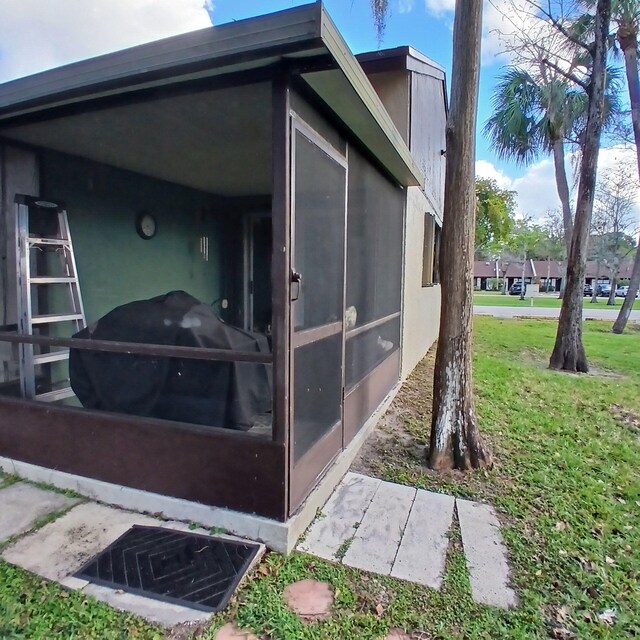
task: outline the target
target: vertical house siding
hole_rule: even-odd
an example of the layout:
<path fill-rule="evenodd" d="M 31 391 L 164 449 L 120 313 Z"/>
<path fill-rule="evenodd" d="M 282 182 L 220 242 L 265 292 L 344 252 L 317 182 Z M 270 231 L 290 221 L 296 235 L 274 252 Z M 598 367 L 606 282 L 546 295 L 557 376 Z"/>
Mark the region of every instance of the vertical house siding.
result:
<path fill-rule="evenodd" d="M 444 88 L 443 82 L 433 77 L 419 73 L 413 72 L 411 76 L 411 132 L 410 149 L 425 178 L 425 186 L 441 207 L 444 199 L 445 158 L 441 153 L 446 147 L 445 133 L 446 119 L 445 105 L 443 92 Z M 441 211 L 436 213 L 441 216 Z"/>

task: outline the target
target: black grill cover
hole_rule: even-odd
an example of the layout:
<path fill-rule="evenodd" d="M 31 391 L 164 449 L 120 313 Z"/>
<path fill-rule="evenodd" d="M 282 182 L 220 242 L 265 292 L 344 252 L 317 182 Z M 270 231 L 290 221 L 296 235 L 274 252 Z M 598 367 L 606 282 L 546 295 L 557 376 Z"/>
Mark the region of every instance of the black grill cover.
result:
<path fill-rule="evenodd" d="M 71 349 L 69 363 L 71 385 L 83 407 L 241 430 L 251 429 L 256 415 L 271 411 L 271 373 L 269 365 L 257 363 L 209 361 L 134 355 Z M 225 324 L 210 307 L 183 291 L 174 291 L 148 300 L 135 301 L 116 308 L 92 325 L 72 336 L 77 338 L 261 352 L 270 352 L 266 336 L 247 332 Z"/>

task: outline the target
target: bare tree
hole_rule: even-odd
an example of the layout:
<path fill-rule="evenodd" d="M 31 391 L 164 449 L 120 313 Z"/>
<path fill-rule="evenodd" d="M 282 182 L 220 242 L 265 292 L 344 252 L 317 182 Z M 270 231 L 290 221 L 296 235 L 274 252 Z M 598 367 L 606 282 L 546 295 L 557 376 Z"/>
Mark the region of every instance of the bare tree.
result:
<path fill-rule="evenodd" d="M 589 82 L 587 86 L 588 103 L 587 120 L 582 148 L 582 155 L 574 229 L 567 267 L 567 282 L 559 319 L 556 340 L 549 364 L 550 368 L 581 372 L 588 372 L 588 365 L 582 339 L 582 318 L 583 294 L 589 233 L 595 195 L 597 167 L 601 133 L 605 115 L 605 96 L 607 47 L 611 10 L 611 0 L 598 0 L 595 17 L 594 40 L 586 49 L 591 59 Z"/>
<path fill-rule="evenodd" d="M 453 53 L 450 108 L 446 132 L 447 141 L 444 218 L 441 240 L 440 268 L 443 290 L 446 294 L 443 298 L 434 379 L 434 395 L 430 446 L 426 453 L 429 466 L 435 469 L 451 468 L 466 469 L 490 465 L 491 457 L 481 438 L 477 425 L 473 393 L 471 357 L 472 323 L 472 268 L 476 206 L 474 174 L 482 10 L 482 0 L 456 0 L 453 39 Z"/>
<path fill-rule="evenodd" d="M 633 217 L 634 204 L 637 187 L 636 168 L 630 162 L 621 162 L 615 167 L 604 173 L 598 180 L 595 199 L 592 229 L 598 232 L 598 236 L 592 238 L 592 245 L 596 245 L 598 261 L 604 263 L 608 271 L 611 288 L 607 305 L 614 305 L 616 284 L 622 261 L 630 254 L 634 247 L 629 237 L 634 231 L 635 221 Z"/>

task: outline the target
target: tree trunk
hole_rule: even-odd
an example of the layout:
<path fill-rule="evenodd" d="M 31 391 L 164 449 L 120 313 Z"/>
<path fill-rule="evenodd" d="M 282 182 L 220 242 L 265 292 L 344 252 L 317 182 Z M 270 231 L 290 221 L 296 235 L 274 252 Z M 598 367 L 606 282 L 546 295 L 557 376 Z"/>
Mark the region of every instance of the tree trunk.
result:
<path fill-rule="evenodd" d="M 592 294 L 591 303 L 598 303 L 597 294 L 598 296 L 598 284 L 600 269 L 600 260 L 596 260 L 596 275 L 595 284 L 596 285 L 592 284 Z"/>
<path fill-rule="evenodd" d="M 640 287 L 640 236 L 635 258 L 628 291 L 618 316 L 612 328 L 613 333 L 619 334 L 623 333 L 629 318 L 635 299 L 637 293 Z"/>
<path fill-rule="evenodd" d="M 586 130 L 584 141 L 574 228 L 567 267 L 567 282 L 559 319 L 555 344 L 550 360 L 549 368 L 581 372 L 588 372 L 588 365 L 582 339 L 583 284 L 585 277 L 587 254 L 587 247 L 595 193 L 597 166 L 601 132 L 604 116 L 604 94 L 606 75 L 607 40 L 611 10 L 611 0 L 598 0 L 595 21 L 595 41 L 593 47 L 593 64 L 588 92 L 589 99 Z"/>
<path fill-rule="evenodd" d="M 614 306 L 615 304 L 615 292 L 617 284 L 617 279 L 614 275 L 610 279 L 610 283 L 611 287 L 607 303 L 608 306 Z"/>
<path fill-rule="evenodd" d="M 562 139 L 553 141 L 553 149 L 554 169 L 557 191 L 561 203 L 566 254 L 568 256 L 570 252 L 571 242 L 573 231 L 573 221 L 570 204 L 570 193 L 566 173 L 564 147 L 564 141 Z"/>
<path fill-rule="evenodd" d="M 620 25 L 617 33 L 617 37 L 624 55 L 628 90 L 630 100 L 632 121 L 637 158 L 638 174 L 640 179 L 640 86 L 638 70 L 637 45 L 638 35 L 635 26 L 632 22 L 630 25 Z M 628 291 L 618 316 L 613 327 L 613 332 L 619 334 L 623 332 L 626 326 L 635 298 L 640 286 L 640 237 Z"/>
<path fill-rule="evenodd" d="M 526 263 L 524 259 L 523 260 L 522 264 L 521 285 L 521 291 L 519 299 L 524 301 L 525 295 L 525 269 Z"/>
<path fill-rule="evenodd" d="M 477 113 L 482 7 L 482 0 L 456 0 L 454 23 L 451 96 L 446 135 L 446 165 L 444 219 L 441 237 L 440 264 L 443 294 L 439 336 L 434 375 L 434 392 L 430 446 L 426 456 L 429 467 L 433 469 L 457 468 L 461 470 L 489 465 L 491 459 L 478 431 L 473 394 L 471 355 L 472 337 L 472 276 L 476 203 L 474 179 L 476 119 Z"/>

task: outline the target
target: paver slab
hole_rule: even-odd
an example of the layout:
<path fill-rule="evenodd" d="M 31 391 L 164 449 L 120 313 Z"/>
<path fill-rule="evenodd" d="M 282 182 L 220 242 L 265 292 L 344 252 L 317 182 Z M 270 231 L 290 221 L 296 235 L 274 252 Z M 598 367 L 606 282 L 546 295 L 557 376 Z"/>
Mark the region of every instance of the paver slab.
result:
<path fill-rule="evenodd" d="M 407 522 L 402 540 L 391 572 L 391 576 L 417 583 L 436 589 L 440 588 L 446 560 L 446 555 L 449 543 L 448 533 L 451 528 L 455 499 L 451 496 L 418 490 Z"/>
<path fill-rule="evenodd" d="M 353 537 L 381 481 L 376 479 L 358 474 L 348 473 L 321 511 L 321 515 L 310 527 L 304 540 L 298 545 L 298 549 L 328 560 L 335 560 L 337 553 L 345 542 Z"/>
<path fill-rule="evenodd" d="M 7 561 L 51 580 L 60 581 L 66 579 L 91 558 L 104 549 L 134 524 L 149 525 L 158 525 L 158 521 L 142 515 L 111 508 L 93 503 L 88 503 L 76 507 L 62 517 L 39 530 L 22 538 L 5 550 L 2 557 Z M 80 586 L 80 580 L 72 586 Z"/>
<path fill-rule="evenodd" d="M 500 524 L 492 507 L 485 504 L 458 499 L 456 502 L 462 537 L 463 545 L 470 577 L 472 596 L 476 602 L 506 609 L 517 605 L 517 596 L 509 584 L 509 568 L 507 560 L 507 552 L 500 531 Z"/>
<path fill-rule="evenodd" d="M 390 574 L 402 536 L 416 493 L 415 488 L 382 481 L 377 490 L 343 559 L 343 564 L 364 570 L 386 575 Z"/>
<path fill-rule="evenodd" d="M 133 613 L 155 623 L 168 627 L 187 622 L 202 622 L 207 620 L 211 617 L 211 613 L 201 611 L 158 600 L 137 595 L 91 583 L 89 583 L 84 587 L 83 592 L 117 609 Z"/>
<path fill-rule="evenodd" d="M 37 521 L 49 515 L 72 507 L 81 501 L 77 498 L 71 498 L 56 492 L 44 490 L 24 482 L 18 482 L 0 490 L 0 542 L 3 542 L 18 534 L 23 533 L 32 528 Z"/>

